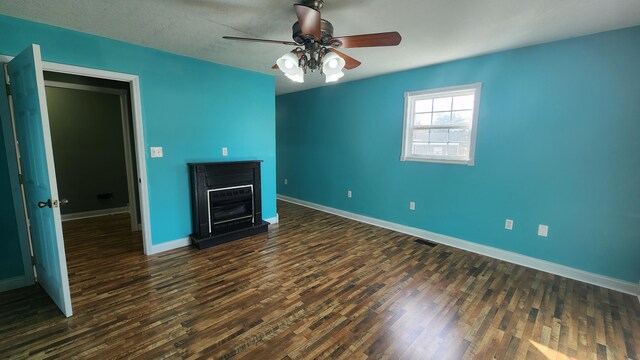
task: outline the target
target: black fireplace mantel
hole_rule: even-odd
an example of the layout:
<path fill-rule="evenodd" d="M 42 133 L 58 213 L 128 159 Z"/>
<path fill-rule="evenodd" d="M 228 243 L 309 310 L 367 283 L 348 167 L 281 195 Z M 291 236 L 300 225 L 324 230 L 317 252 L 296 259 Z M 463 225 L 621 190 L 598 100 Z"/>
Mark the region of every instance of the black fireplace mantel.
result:
<path fill-rule="evenodd" d="M 263 232 L 267 231 L 268 223 L 262 220 L 260 167 L 262 161 L 244 161 L 188 163 L 191 185 L 192 221 L 192 233 L 190 237 L 193 245 L 200 249 L 209 247 Z"/>

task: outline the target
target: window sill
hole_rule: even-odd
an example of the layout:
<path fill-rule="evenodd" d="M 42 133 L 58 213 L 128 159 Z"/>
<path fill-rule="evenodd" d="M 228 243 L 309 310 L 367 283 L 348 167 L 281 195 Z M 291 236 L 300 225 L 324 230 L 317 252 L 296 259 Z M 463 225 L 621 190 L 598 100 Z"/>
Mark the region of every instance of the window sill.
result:
<path fill-rule="evenodd" d="M 407 157 L 403 156 L 400 160 L 404 162 L 406 161 L 417 162 L 439 163 L 444 164 L 452 164 L 461 165 L 474 166 L 474 159 L 463 160 L 449 159 L 436 158 L 416 157 Z"/>

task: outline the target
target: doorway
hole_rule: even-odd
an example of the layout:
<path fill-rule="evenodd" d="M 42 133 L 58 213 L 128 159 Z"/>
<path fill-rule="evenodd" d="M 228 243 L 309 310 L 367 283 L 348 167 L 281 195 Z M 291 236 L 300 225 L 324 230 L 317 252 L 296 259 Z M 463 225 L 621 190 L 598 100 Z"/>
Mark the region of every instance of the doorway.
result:
<path fill-rule="evenodd" d="M 138 179 L 135 156 L 133 156 L 134 143 L 130 99 L 130 84 L 125 82 L 45 71 L 44 75 L 53 150 L 59 194 L 61 198 L 62 222 L 127 213 L 130 219 L 131 231 L 140 231 L 139 193 L 136 184 Z"/>

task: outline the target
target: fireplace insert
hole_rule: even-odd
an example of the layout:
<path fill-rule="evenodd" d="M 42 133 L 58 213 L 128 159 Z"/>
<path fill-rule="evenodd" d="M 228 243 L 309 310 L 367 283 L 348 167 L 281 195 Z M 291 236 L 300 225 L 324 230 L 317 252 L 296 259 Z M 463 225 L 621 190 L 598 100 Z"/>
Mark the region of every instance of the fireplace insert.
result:
<path fill-rule="evenodd" d="M 260 182 L 260 161 L 238 162 L 198 163 L 189 164 L 191 180 L 193 234 L 191 236 L 192 243 L 199 248 L 205 248 L 251 235 L 266 231 L 268 224 L 262 220 Z"/>
<path fill-rule="evenodd" d="M 209 198 L 209 219 L 209 231 L 212 232 L 214 227 L 218 230 L 234 228 L 245 226 L 254 223 L 253 206 L 254 201 L 253 196 L 253 185 L 242 185 L 238 186 L 208 190 Z"/>

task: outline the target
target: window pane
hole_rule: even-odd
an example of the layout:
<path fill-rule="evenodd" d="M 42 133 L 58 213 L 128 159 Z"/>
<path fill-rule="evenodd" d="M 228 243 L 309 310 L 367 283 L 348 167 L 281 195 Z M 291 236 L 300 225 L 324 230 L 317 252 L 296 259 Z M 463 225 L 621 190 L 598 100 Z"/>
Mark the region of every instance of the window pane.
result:
<path fill-rule="evenodd" d="M 451 142 L 453 143 L 448 143 L 448 155 L 455 156 L 461 156 L 468 157 L 469 155 L 469 143 L 467 142 Z"/>
<path fill-rule="evenodd" d="M 412 154 L 417 155 L 428 155 L 428 145 L 426 144 L 415 144 L 413 145 Z"/>
<path fill-rule="evenodd" d="M 428 155 L 433 155 L 442 156 L 446 155 L 447 148 L 447 144 L 445 143 L 429 143 L 428 148 Z"/>
<path fill-rule="evenodd" d="M 451 129 L 450 128 L 449 133 L 448 141 L 453 142 L 465 141 L 469 141 L 470 135 L 470 130 L 466 129 Z"/>
<path fill-rule="evenodd" d="M 447 148 L 447 155 L 457 156 L 459 155 L 458 152 L 460 145 L 459 143 L 448 143 Z"/>
<path fill-rule="evenodd" d="M 451 120 L 451 113 L 449 112 L 442 112 L 440 113 L 434 113 L 433 116 L 433 125 L 443 125 L 450 124 Z"/>
<path fill-rule="evenodd" d="M 431 142 L 447 142 L 448 140 L 448 134 L 449 130 L 447 129 L 440 129 L 436 130 L 431 130 L 431 134 L 430 139 Z"/>
<path fill-rule="evenodd" d="M 431 118 L 432 114 L 430 113 L 424 113 L 420 114 L 415 114 L 414 121 L 414 126 L 432 125 L 431 124 Z"/>
<path fill-rule="evenodd" d="M 465 123 L 470 124 L 472 121 L 473 112 L 474 111 L 471 110 L 467 111 L 454 111 L 452 114 L 451 123 L 456 124 Z"/>
<path fill-rule="evenodd" d="M 428 142 L 429 138 L 429 130 L 414 130 L 413 133 L 413 141 L 424 142 Z"/>
<path fill-rule="evenodd" d="M 452 98 L 450 97 L 443 97 L 445 98 L 440 98 L 434 99 L 434 112 L 437 111 L 450 111 L 452 106 Z"/>
<path fill-rule="evenodd" d="M 419 100 L 415 102 L 415 113 L 419 113 L 430 112 L 432 111 L 432 106 L 433 100 L 431 99 L 427 99 L 429 100 Z"/>
<path fill-rule="evenodd" d="M 453 110 L 469 110 L 474 108 L 474 95 L 466 95 L 464 96 L 458 96 L 453 98 Z"/>

